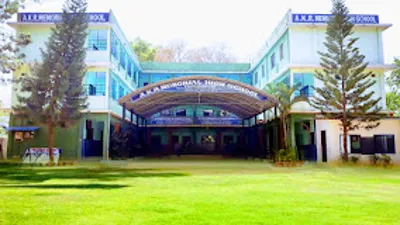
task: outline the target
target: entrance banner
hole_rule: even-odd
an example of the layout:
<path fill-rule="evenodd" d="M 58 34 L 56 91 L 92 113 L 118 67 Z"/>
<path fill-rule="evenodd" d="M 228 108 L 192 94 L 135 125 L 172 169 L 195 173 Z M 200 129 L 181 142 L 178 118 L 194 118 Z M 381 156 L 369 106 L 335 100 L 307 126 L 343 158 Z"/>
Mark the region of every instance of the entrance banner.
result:
<path fill-rule="evenodd" d="M 25 152 L 23 158 L 23 163 L 26 164 L 45 164 L 49 162 L 50 162 L 49 153 L 49 149 L 47 148 L 27 148 Z M 61 150 L 57 148 L 53 148 L 52 150 L 53 150 L 54 163 L 58 164 L 59 159 L 61 152 Z"/>
<path fill-rule="evenodd" d="M 230 82 L 218 81 L 202 79 L 198 80 L 190 80 L 180 81 L 164 84 L 152 88 L 152 89 L 144 91 L 136 95 L 131 97 L 131 101 L 135 102 L 143 98 L 159 92 L 164 92 L 183 93 L 187 92 L 190 93 L 240 93 L 245 94 L 259 100 L 264 101 L 268 100 L 268 97 L 260 94 L 241 85 L 233 84 Z"/>

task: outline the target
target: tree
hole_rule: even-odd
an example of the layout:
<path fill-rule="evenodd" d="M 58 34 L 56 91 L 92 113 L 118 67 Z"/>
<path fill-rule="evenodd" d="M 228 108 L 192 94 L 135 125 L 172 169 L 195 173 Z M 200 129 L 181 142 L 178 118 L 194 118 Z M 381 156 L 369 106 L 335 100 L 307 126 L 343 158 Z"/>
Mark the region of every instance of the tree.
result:
<path fill-rule="evenodd" d="M 399 115 L 400 113 L 400 97 L 397 93 L 393 92 L 388 92 L 386 95 L 386 100 L 387 108 L 389 111 L 393 111 L 396 115 Z"/>
<path fill-rule="evenodd" d="M 208 63 L 231 63 L 236 62 L 236 58 L 231 54 L 230 50 L 226 44 L 222 43 L 216 43 L 212 45 L 199 48 L 192 49 L 188 51 L 188 56 L 187 58 L 189 62 Z"/>
<path fill-rule="evenodd" d="M 187 43 L 183 40 L 181 40 L 177 39 L 179 40 L 174 40 L 170 41 L 167 45 L 160 47 L 159 47 L 155 57 L 155 61 L 158 62 L 187 62 L 186 58 L 187 54 Z"/>
<path fill-rule="evenodd" d="M 400 82 L 400 60 L 396 58 L 394 60 L 396 67 L 391 73 L 387 80 L 389 85 L 393 92 L 399 94 Z"/>
<path fill-rule="evenodd" d="M 153 47 L 152 44 L 138 37 L 132 42 L 132 46 L 136 55 L 138 56 L 139 60 L 139 61 L 146 62 L 154 61 L 157 51 L 157 48 Z"/>
<path fill-rule="evenodd" d="M 17 69 L 21 65 L 22 61 L 25 56 L 24 54 L 20 54 L 20 47 L 25 46 L 31 42 L 29 35 L 21 34 L 15 35 L 7 26 L 6 22 L 14 16 L 23 5 L 25 1 L 23 0 L 2 0 L 0 3 L 0 66 L 0 72 L 4 72 L 13 71 Z M 34 1 L 38 3 L 38 0 Z"/>
<path fill-rule="evenodd" d="M 182 40 L 174 40 L 163 46 L 159 47 L 155 57 L 153 61 L 160 62 L 175 62 L 198 63 L 232 63 L 237 61 L 226 44 L 222 43 L 215 43 L 209 46 L 202 47 L 189 49 L 186 42 Z"/>
<path fill-rule="evenodd" d="M 290 113 L 292 108 L 296 103 L 303 102 L 308 102 L 308 98 L 302 95 L 298 95 L 294 96 L 294 93 L 300 89 L 300 85 L 297 84 L 291 87 L 283 83 L 276 84 L 268 84 L 266 87 L 267 92 L 275 97 L 279 102 L 277 106 L 280 116 L 281 127 L 283 128 L 282 136 L 281 138 L 283 141 L 284 146 L 282 147 L 285 149 L 294 148 L 293 144 L 288 136 L 290 132 L 291 128 L 290 126 L 291 122 Z"/>
<path fill-rule="evenodd" d="M 62 17 L 62 22 L 58 24 L 52 30 L 50 38 L 46 43 L 46 50 L 41 49 L 42 61 L 41 63 L 36 62 L 32 69 L 32 75 L 26 76 L 21 80 L 21 89 L 17 97 L 19 103 L 14 110 L 28 117 L 32 121 L 48 127 L 48 142 L 50 161 L 53 162 L 52 148 L 54 147 L 54 129 L 59 126 L 62 127 L 69 127 L 81 119 L 82 114 L 79 112 L 87 107 L 85 92 L 83 85 L 83 80 L 85 73 L 85 54 L 86 56 L 85 42 L 87 35 L 86 29 L 88 28 L 86 12 L 87 4 L 85 0 L 67 0 L 63 8 Z"/>
<path fill-rule="evenodd" d="M 323 44 L 327 47 L 327 52 L 319 52 L 321 59 L 320 65 L 324 68 L 320 71 L 316 71 L 315 77 L 324 83 L 322 87 L 314 87 L 316 93 L 311 105 L 320 110 L 323 115 L 327 118 L 340 120 L 340 124 L 343 130 L 343 150 L 344 148 L 343 160 L 348 161 L 347 137 L 348 131 L 361 128 L 369 129 L 379 125 L 379 119 L 378 112 L 382 109 L 377 105 L 381 98 L 373 99 L 374 92 L 369 89 L 377 82 L 370 79 L 372 72 L 364 72 L 369 64 L 364 62 L 365 56 L 361 54 L 358 48 L 354 46 L 358 39 L 353 36 L 353 25 L 349 20 L 349 12 L 343 0 L 333 0 L 332 18 L 329 20 L 326 33 L 326 40 Z"/>

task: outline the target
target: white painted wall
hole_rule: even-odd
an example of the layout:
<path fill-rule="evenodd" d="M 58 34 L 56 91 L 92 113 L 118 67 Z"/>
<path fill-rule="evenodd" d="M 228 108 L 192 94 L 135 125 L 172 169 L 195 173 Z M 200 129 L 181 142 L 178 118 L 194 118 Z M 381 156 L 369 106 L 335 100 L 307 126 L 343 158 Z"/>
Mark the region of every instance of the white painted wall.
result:
<path fill-rule="evenodd" d="M 322 162 L 322 152 L 321 135 L 321 131 L 325 130 L 327 138 L 327 154 L 328 162 L 340 160 L 340 135 L 343 133 L 339 125 L 340 121 L 334 120 L 316 120 L 316 126 L 315 130 L 316 134 L 317 154 L 318 162 Z M 395 135 L 395 144 L 396 154 L 388 154 L 395 162 L 400 164 L 400 119 L 384 119 L 386 120 L 381 120 L 381 124 L 377 127 L 373 129 L 369 130 L 361 129 L 349 132 L 349 135 L 353 134 L 357 135 L 361 135 L 363 137 L 372 137 L 375 135 L 380 135 L 391 134 Z M 362 160 L 366 161 L 370 160 L 368 155 L 363 155 Z"/>
<path fill-rule="evenodd" d="M 324 46 L 326 27 L 306 26 L 293 26 L 289 28 L 290 30 L 289 40 L 290 42 L 290 64 L 319 64 L 320 57 L 317 51 L 326 52 L 326 47 Z M 371 64 L 382 64 L 383 62 L 381 37 L 381 32 L 379 29 L 371 27 L 362 27 L 356 26 L 354 29 L 354 37 L 359 37 L 359 39 L 354 46 L 359 47 L 361 54 L 365 55 L 366 57 L 365 61 Z"/>

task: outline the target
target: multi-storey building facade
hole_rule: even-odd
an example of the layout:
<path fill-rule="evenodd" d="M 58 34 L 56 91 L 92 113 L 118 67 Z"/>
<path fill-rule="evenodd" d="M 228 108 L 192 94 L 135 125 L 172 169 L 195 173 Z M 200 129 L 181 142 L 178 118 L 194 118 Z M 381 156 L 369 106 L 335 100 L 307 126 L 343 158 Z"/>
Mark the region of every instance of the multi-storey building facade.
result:
<path fill-rule="evenodd" d="M 101 156 L 107 159 L 112 148 L 110 140 L 119 123 L 128 123 L 137 126 L 131 130 L 137 134 L 131 144 L 140 146 L 142 154 L 175 154 L 180 152 L 202 154 L 244 154 L 256 156 L 265 156 L 274 149 L 278 148 L 278 127 L 274 120 L 278 116 L 273 106 L 276 102 L 274 98 L 262 92 L 266 84 L 283 82 L 288 85 L 301 84 L 301 89 L 297 94 L 313 97 L 313 86 L 319 86 L 323 84 L 314 78 L 315 70 L 320 69 L 318 51 L 325 51 L 324 42 L 326 26 L 329 15 L 318 14 L 306 15 L 293 13 L 289 11 L 271 35 L 255 59 L 251 63 L 219 64 L 168 63 L 139 62 L 112 12 L 106 13 L 89 13 L 90 22 L 88 31 L 86 64 L 88 69 L 84 84 L 87 90 L 89 107 L 84 113 L 84 119 L 73 128 L 66 130 L 60 128 L 56 136 L 56 146 L 62 149 L 64 157 L 81 158 L 92 156 Z M 383 55 L 382 32 L 392 25 L 379 23 L 379 17 L 375 15 L 351 15 L 355 24 L 354 35 L 360 38 L 357 44 L 369 65 L 368 70 L 374 72 L 371 78 L 377 81 L 373 88 L 375 98 L 381 98 L 380 105 L 388 116 L 382 120 L 380 126 L 370 131 L 359 130 L 353 131 L 349 137 L 351 153 L 391 153 L 395 155 L 396 149 L 400 149 L 400 121 L 390 117 L 386 111 L 384 73 L 391 66 L 384 64 Z M 292 130 L 290 135 L 298 150 L 305 153 L 306 157 L 311 160 L 326 161 L 340 158 L 341 133 L 337 121 L 326 120 L 320 117 L 318 112 L 305 102 L 294 106 L 292 113 Z M 19 32 L 31 34 L 33 43 L 23 49 L 28 65 L 35 60 L 40 60 L 39 48 L 43 47 L 50 34 L 50 28 L 61 19 L 58 13 L 20 13 L 17 22 L 9 24 Z M 40 147 L 46 145 L 46 127 L 29 127 L 35 130 L 35 137 L 17 141 L 10 137 L 10 155 L 20 155 L 27 147 Z M 11 116 L 11 126 L 26 129 L 30 121 L 23 121 Z M 29 67 L 25 66 L 14 73 L 14 77 L 29 75 Z M 21 131 L 16 128 L 10 133 L 11 137 Z M 15 91 L 12 102 L 16 104 Z"/>

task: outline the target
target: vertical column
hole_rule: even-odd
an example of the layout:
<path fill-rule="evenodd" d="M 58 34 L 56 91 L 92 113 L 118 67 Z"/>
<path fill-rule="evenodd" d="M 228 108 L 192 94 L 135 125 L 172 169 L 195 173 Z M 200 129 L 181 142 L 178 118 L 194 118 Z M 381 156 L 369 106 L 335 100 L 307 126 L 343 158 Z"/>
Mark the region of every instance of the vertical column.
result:
<path fill-rule="evenodd" d="M 274 118 L 275 127 L 275 131 L 273 132 L 274 136 L 274 143 L 275 141 L 274 148 L 276 150 L 278 150 L 280 146 L 279 143 L 279 127 L 277 115 L 277 105 L 275 105 L 274 110 L 275 120 Z"/>
<path fill-rule="evenodd" d="M 266 109 L 263 113 L 263 123 L 265 124 L 267 121 Z"/>
<path fill-rule="evenodd" d="M 217 128 L 216 143 L 216 149 L 217 153 L 222 153 L 222 132 L 220 128 Z"/>
<path fill-rule="evenodd" d="M 174 129 L 170 128 L 168 130 L 168 148 L 167 152 L 168 150 L 167 154 L 173 154 L 173 146 L 174 148 L 173 144 L 174 146 L 173 141 L 173 130 Z"/>
<path fill-rule="evenodd" d="M 122 106 L 122 121 L 120 122 L 124 123 L 126 115 L 126 103 L 123 103 Z"/>
<path fill-rule="evenodd" d="M 133 123 L 133 111 L 131 108 L 130 113 L 130 122 Z"/>

